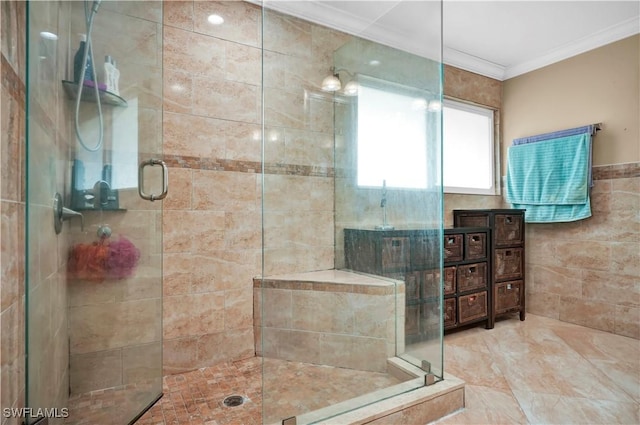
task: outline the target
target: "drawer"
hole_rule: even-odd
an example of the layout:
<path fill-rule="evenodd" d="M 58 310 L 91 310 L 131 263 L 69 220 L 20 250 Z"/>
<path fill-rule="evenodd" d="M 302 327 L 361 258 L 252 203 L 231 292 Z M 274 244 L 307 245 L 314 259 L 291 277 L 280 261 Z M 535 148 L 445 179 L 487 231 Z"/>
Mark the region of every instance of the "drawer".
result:
<path fill-rule="evenodd" d="M 494 220 L 495 244 L 499 246 L 504 245 L 511 245 L 521 243 L 523 242 L 523 222 L 524 216 L 521 214 L 496 214 Z"/>
<path fill-rule="evenodd" d="M 454 217 L 456 227 L 489 227 L 489 214 L 484 213 L 480 214 L 465 215 L 459 214 Z"/>
<path fill-rule="evenodd" d="M 382 272 L 386 273 L 394 271 L 403 271 L 408 269 L 410 256 L 409 237 L 386 237 L 382 239 Z"/>
<path fill-rule="evenodd" d="M 461 261 L 463 258 L 463 234 L 452 234 L 450 235 L 444 235 L 444 244 L 443 248 L 444 252 L 444 261 Z"/>
<path fill-rule="evenodd" d="M 502 249 L 494 249 L 494 276 L 496 281 L 503 280 L 515 280 L 523 277 L 523 248 L 506 248 Z"/>
<path fill-rule="evenodd" d="M 438 266 L 440 262 L 440 250 L 438 237 L 433 231 L 429 234 L 422 234 L 412 235 L 410 238 L 410 254 L 411 270 L 430 269 Z"/>
<path fill-rule="evenodd" d="M 414 305 L 407 305 L 405 309 L 405 335 L 407 336 L 418 335 L 420 332 L 420 304 Z"/>
<path fill-rule="evenodd" d="M 478 259 L 482 259 L 486 258 L 487 254 L 487 233 L 483 232 L 479 233 L 469 233 L 465 235 L 465 259 L 468 260 Z"/>
<path fill-rule="evenodd" d="M 494 299 L 495 313 L 497 314 L 506 312 L 512 310 L 519 310 L 521 306 L 522 295 L 523 291 L 523 281 L 519 280 L 520 281 L 513 281 L 499 283 L 494 286 Z"/>
<path fill-rule="evenodd" d="M 405 283 L 406 299 L 408 301 L 412 301 L 420 299 L 420 276 L 418 272 L 413 273 L 407 273 L 404 279 Z"/>
<path fill-rule="evenodd" d="M 487 317 L 487 291 L 484 291 L 459 297 L 458 302 L 458 307 L 459 323 L 462 324 L 470 321 Z"/>
<path fill-rule="evenodd" d="M 465 265 L 460 265 L 457 267 L 456 278 L 458 292 L 466 292 L 472 290 L 484 288 L 487 286 L 487 262 L 477 263 Z"/>
<path fill-rule="evenodd" d="M 422 298 L 440 297 L 440 269 L 432 269 L 430 270 L 426 270 L 422 272 Z"/>
<path fill-rule="evenodd" d="M 456 293 L 456 272 L 457 266 L 450 266 L 448 267 L 444 267 L 443 270 L 444 277 L 443 278 L 443 285 L 444 295 L 448 295 Z"/>
<path fill-rule="evenodd" d="M 444 307 L 443 320 L 445 328 L 457 325 L 457 307 L 455 298 L 449 298 L 444 300 Z"/>

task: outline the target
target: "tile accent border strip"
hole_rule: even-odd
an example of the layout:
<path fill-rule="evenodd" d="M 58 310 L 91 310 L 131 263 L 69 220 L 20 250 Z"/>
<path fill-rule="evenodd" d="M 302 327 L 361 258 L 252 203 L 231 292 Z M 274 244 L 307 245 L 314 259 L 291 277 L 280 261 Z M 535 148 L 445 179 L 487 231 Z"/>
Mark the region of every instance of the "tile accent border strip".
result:
<path fill-rule="evenodd" d="M 207 158 L 203 158 L 190 156 L 170 155 L 164 155 L 164 160 L 169 167 L 178 168 L 184 168 L 200 170 L 207 170 L 228 171 L 250 173 L 262 173 L 262 164 L 257 161 L 249 161 Z M 324 167 L 289 164 L 283 164 L 267 163 L 264 170 L 266 174 L 325 177 L 334 177 L 336 171 L 331 167 Z"/>
<path fill-rule="evenodd" d="M 629 163 L 598 166 L 593 166 L 593 180 L 618 179 L 625 178 L 640 177 L 640 162 L 633 163 Z"/>
<path fill-rule="evenodd" d="M 249 161 L 205 158 L 175 155 L 165 155 L 164 159 L 169 167 L 205 170 L 232 171 L 250 173 L 262 173 L 261 163 L 257 161 Z M 303 165 L 267 163 L 265 167 L 265 174 L 328 177 L 345 177 L 349 174 L 344 170 L 337 170 L 332 167 L 323 167 Z M 640 162 L 617 164 L 593 167 L 593 179 L 598 180 L 640 177 Z"/>

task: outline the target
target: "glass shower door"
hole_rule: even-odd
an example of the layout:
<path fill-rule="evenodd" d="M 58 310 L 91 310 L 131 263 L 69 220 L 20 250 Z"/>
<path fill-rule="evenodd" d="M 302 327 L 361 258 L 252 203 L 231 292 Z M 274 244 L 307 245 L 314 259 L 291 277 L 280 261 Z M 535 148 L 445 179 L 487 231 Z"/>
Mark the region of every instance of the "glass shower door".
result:
<path fill-rule="evenodd" d="M 162 195 L 164 174 L 158 165 L 139 170 L 140 162 L 162 157 L 162 3 L 158 1 L 81 1 L 37 2 L 28 3 L 27 150 L 26 154 L 27 244 L 26 298 L 27 312 L 27 351 L 26 388 L 27 424 L 48 416 L 50 423 L 123 425 L 132 422 L 162 394 Z M 114 63 L 120 75 L 116 85 L 107 78 L 105 62 Z M 89 46 L 91 67 L 81 53 Z M 78 69 L 85 69 L 85 81 L 80 82 Z M 153 196 L 154 202 L 143 199 L 139 192 Z"/>
<path fill-rule="evenodd" d="M 440 288 L 442 229 L 442 190 L 440 182 L 441 20 L 440 2 L 339 2 L 263 2 L 263 168 L 262 179 L 263 247 L 263 274 L 255 283 L 256 352 L 263 360 L 263 423 L 344 423 L 340 415 L 419 388 L 442 378 L 442 292 Z M 409 16 L 428 31 L 418 34 L 405 34 L 402 18 Z M 413 269 L 409 246 L 414 242 L 421 244 L 421 268 Z M 363 248 L 349 251 L 348 234 L 362 236 Z M 420 296 L 407 302 L 411 275 Z M 369 154 L 370 164 L 361 163 L 375 142 L 381 150 Z M 359 259 L 352 264 L 346 259 L 352 254 Z M 388 173 L 393 158 L 396 174 Z M 407 329 L 420 331 L 407 337 Z"/>

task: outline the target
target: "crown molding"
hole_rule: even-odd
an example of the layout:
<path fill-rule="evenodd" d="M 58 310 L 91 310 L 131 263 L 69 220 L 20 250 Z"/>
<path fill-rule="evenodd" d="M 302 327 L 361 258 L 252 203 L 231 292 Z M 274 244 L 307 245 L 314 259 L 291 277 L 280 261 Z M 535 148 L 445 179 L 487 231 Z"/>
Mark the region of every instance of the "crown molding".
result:
<path fill-rule="evenodd" d="M 503 80 L 506 68 L 503 66 L 451 48 L 445 46 L 443 49 L 443 62 L 448 65 L 478 74 L 499 80 Z"/>
<path fill-rule="evenodd" d="M 527 61 L 509 66 L 500 65 L 444 45 L 442 51 L 442 63 L 502 81 L 524 74 L 636 34 L 640 33 L 640 17 L 634 17 L 553 50 L 545 54 Z M 322 2 L 314 1 L 288 1 L 268 0 L 264 1 L 248 0 L 253 3 L 341 31 L 359 36 L 421 56 L 439 61 L 440 55 L 439 49 L 427 47 L 422 40 L 416 40 L 406 36 L 400 31 L 378 25 L 353 14 L 345 12 Z"/>
<path fill-rule="evenodd" d="M 504 72 L 503 80 L 515 77 L 569 58 L 577 55 L 634 35 L 640 33 L 640 17 L 634 17 L 575 41 L 553 50 L 543 55 L 528 61 L 508 67 Z"/>
<path fill-rule="evenodd" d="M 370 27 L 372 23 L 354 14 L 349 13 L 319 1 L 283 1 L 273 0 L 261 1 L 249 0 L 252 2 L 273 10 L 290 15 L 337 30 L 351 34 L 358 35 Z"/>
<path fill-rule="evenodd" d="M 293 1 L 281 1 L 273 0 L 262 3 L 269 9 L 290 15 L 353 35 L 361 37 L 414 54 L 437 61 L 441 61 L 441 53 L 440 46 L 430 46 L 422 40 L 413 38 L 397 28 L 390 28 L 370 19 L 365 19 L 361 17 L 336 8 L 325 3 L 314 1 L 309 2 Z M 401 1 L 396 0 L 389 4 L 388 11 Z M 384 16 L 385 12 L 379 15 Z"/>

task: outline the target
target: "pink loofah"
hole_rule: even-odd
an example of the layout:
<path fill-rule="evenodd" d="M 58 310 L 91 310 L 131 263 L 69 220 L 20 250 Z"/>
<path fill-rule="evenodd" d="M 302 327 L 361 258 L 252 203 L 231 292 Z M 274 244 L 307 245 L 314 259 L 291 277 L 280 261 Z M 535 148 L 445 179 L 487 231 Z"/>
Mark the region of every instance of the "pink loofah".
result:
<path fill-rule="evenodd" d="M 97 282 L 103 282 L 108 267 L 106 263 L 109 257 L 109 246 L 102 241 L 89 244 L 78 244 L 72 247 L 69 257 L 68 266 L 69 274 L 71 278 L 80 279 Z"/>
<path fill-rule="evenodd" d="M 110 241 L 109 246 L 109 253 L 106 262 L 106 268 L 109 278 L 123 279 L 132 275 L 138 263 L 140 256 L 140 251 L 133 243 L 124 237 L 120 236 L 118 240 Z"/>

